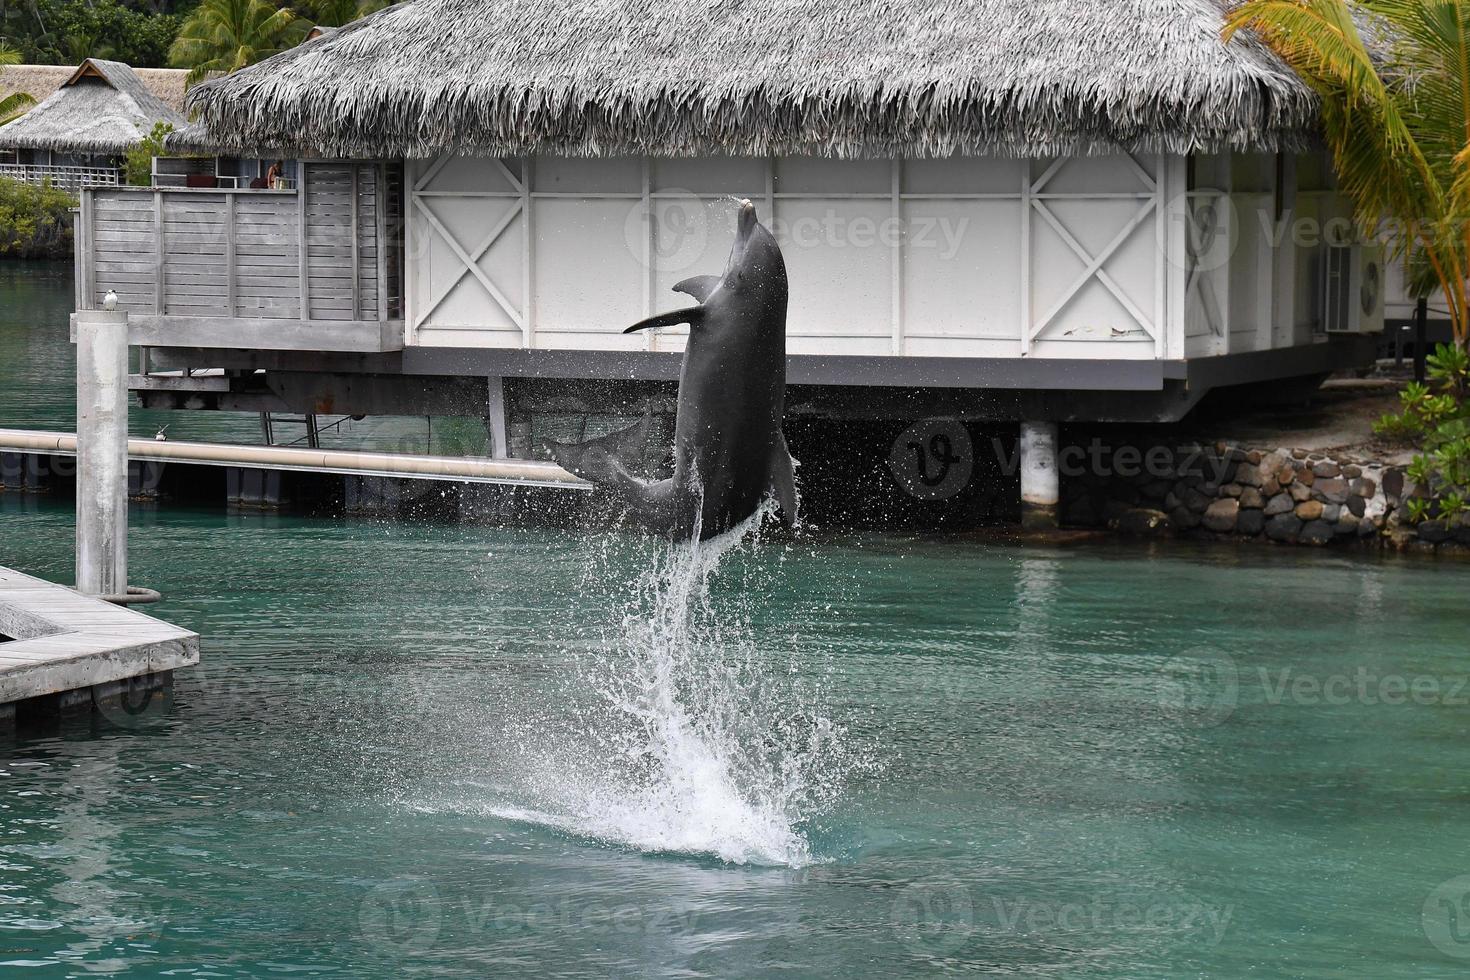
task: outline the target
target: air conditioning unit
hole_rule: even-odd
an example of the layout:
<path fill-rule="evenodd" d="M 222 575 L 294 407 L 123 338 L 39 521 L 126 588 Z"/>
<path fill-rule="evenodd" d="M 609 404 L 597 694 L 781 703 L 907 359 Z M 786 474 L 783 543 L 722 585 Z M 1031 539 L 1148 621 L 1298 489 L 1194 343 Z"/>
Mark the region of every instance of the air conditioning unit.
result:
<path fill-rule="evenodd" d="M 1323 290 L 1323 324 L 1328 334 L 1356 334 L 1381 332 L 1384 328 L 1384 293 L 1385 285 L 1383 247 L 1375 244 L 1327 245 L 1324 256 L 1322 284 Z"/>

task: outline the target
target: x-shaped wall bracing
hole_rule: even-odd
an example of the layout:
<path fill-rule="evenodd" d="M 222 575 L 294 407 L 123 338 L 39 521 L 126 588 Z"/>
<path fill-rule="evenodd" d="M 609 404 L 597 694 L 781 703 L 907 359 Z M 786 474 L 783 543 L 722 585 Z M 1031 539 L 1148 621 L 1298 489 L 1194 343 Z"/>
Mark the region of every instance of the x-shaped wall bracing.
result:
<path fill-rule="evenodd" d="M 413 190 L 413 204 L 415 212 L 423 217 L 454 254 L 461 266 L 451 280 L 432 297 L 415 319 L 414 328 L 422 326 L 467 276 L 473 276 L 491 298 L 523 332 L 526 328 L 527 319 L 525 311 L 516 307 L 495 284 L 480 266 L 480 261 L 516 219 L 525 212 L 525 184 L 499 159 L 492 160 L 503 176 L 520 198 L 507 198 L 512 204 L 474 249 L 467 249 L 445 225 L 419 193 L 427 189 L 453 156 L 447 154 L 437 159 L 415 183 Z"/>
<path fill-rule="evenodd" d="M 1102 284 L 1157 347 L 1163 343 L 1158 324 L 1133 301 L 1106 269 L 1106 264 L 1142 223 L 1153 214 L 1158 206 L 1158 183 L 1128 152 L 1122 156 L 1142 184 L 1147 195 L 1142 205 L 1117 234 L 1095 256 L 1089 252 L 1055 214 L 1041 195 L 1049 181 L 1073 158 L 1061 157 L 1052 162 L 1038 178 L 1029 184 L 1027 197 L 1033 210 L 1039 214 L 1083 264 L 1083 270 L 1053 304 L 1035 321 L 1025 325 L 1024 347 L 1029 350 L 1030 345 L 1081 292 L 1094 279 Z M 1100 194 L 1099 198 L 1113 195 Z M 1030 221 L 1029 215 L 1022 220 Z"/>
<path fill-rule="evenodd" d="M 1190 192 L 1188 199 L 1186 238 L 1187 272 L 1185 294 L 1187 298 L 1198 299 L 1205 324 L 1213 336 L 1224 337 L 1223 318 L 1210 269 L 1201 260 L 1213 251 L 1217 235 L 1231 233 L 1227 224 L 1229 209 L 1220 206 L 1228 200 L 1222 192 L 1202 190 Z"/>

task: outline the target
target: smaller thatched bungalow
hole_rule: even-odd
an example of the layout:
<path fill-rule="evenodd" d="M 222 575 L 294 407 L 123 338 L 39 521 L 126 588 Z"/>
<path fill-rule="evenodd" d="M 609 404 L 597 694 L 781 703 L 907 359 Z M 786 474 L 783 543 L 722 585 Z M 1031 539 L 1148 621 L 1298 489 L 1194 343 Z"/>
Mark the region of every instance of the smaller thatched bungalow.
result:
<path fill-rule="evenodd" d="M 185 71 L 152 70 L 147 73 L 154 83 L 151 87 L 139 73 L 124 63 L 90 58 L 74 69 L 62 69 L 69 73 L 26 114 L 0 128 L 0 175 L 38 182 L 43 179 L 68 188 L 118 184 L 121 179 L 121 156 L 162 122 L 177 127 L 185 123 L 180 109 Z M 6 82 L 14 88 L 30 79 L 43 91 L 54 72 L 23 66 L 5 72 Z"/>

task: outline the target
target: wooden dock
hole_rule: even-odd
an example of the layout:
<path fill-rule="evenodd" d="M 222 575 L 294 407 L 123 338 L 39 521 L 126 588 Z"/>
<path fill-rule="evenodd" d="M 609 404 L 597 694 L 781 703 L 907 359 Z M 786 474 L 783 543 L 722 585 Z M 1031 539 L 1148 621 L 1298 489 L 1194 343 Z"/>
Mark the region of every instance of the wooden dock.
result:
<path fill-rule="evenodd" d="M 79 708 L 127 695 L 130 691 L 154 689 L 175 670 L 199 663 L 199 635 L 151 617 L 0 566 L 0 723 L 12 724 L 17 706 L 49 699 L 52 707 Z"/>

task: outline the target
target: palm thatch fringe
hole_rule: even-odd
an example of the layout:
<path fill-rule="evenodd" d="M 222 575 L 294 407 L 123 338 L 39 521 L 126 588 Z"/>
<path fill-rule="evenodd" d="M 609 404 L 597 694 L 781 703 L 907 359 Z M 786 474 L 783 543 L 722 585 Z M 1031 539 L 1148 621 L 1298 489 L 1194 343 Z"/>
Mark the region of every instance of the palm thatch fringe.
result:
<path fill-rule="evenodd" d="M 24 115 L 0 128 L 0 149 L 41 149 L 74 154 L 121 154 L 151 132 L 158 121 L 177 126 L 184 125 L 183 117 L 150 92 L 138 75 L 126 64 L 91 58 L 78 67 L 60 87 Z"/>
<path fill-rule="evenodd" d="M 1118 150 L 1181 152 L 1225 148 L 1271 150 L 1308 144 L 1317 108 L 1312 93 L 1264 45 L 1245 37 L 1226 47 L 1219 37 L 1226 0 L 416 0 L 390 8 L 241 72 L 195 87 L 187 103 L 220 149 L 244 152 L 266 144 L 317 157 L 428 156 L 438 153 L 607 155 L 806 154 L 840 157 L 990 153 L 1023 155 L 1082 154 Z"/>

